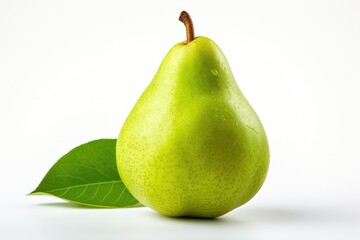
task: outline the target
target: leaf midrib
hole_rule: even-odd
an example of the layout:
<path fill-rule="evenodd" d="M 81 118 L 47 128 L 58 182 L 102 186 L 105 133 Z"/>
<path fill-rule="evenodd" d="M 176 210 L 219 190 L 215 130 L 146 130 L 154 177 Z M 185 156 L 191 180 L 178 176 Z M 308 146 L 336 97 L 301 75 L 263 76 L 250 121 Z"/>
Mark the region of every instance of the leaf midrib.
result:
<path fill-rule="evenodd" d="M 109 204 L 110 205 L 103 205 L 80 202 L 75 200 L 73 200 L 61 197 L 58 196 L 47 192 L 43 192 L 39 191 L 41 192 L 34 192 L 36 193 L 48 195 L 54 196 L 64 200 L 75 204 L 79 204 L 85 206 L 97 208 L 118 208 L 118 206 Z M 122 208 L 129 208 L 133 207 L 137 205 L 140 205 L 137 207 L 143 207 L 145 206 L 140 203 L 134 198 L 133 201 L 135 200 L 135 203 Z"/>
<path fill-rule="evenodd" d="M 89 183 L 77 185 L 70 186 L 56 189 L 48 190 L 36 190 L 31 193 L 31 194 L 39 192 L 50 192 L 48 193 L 61 190 L 69 189 L 72 189 L 78 187 L 83 187 L 95 185 L 99 185 L 111 183 L 119 183 L 123 181 L 121 180 L 113 180 L 115 181 L 111 181 L 99 182 Z"/>

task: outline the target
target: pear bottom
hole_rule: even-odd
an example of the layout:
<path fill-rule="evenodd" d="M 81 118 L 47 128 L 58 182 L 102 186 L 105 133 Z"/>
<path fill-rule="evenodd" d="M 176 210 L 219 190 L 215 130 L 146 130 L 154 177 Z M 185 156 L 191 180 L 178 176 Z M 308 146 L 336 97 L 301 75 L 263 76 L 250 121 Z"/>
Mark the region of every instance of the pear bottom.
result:
<path fill-rule="evenodd" d="M 147 146 L 138 147 L 126 145 L 131 142 L 132 137 L 119 139 L 117 147 L 118 159 L 118 166 L 121 178 L 126 186 L 136 199 L 146 206 L 151 208 L 166 216 L 179 217 L 214 218 L 225 214 L 249 201 L 259 190 L 265 179 L 268 167 L 268 160 L 266 152 L 257 150 L 256 145 L 244 150 L 243 143 L 248 146 L 249 142 L 229 130 L 222 129 L 220 132 L 216 132 L 216 138 L 209 138 L 205 136 L 196 139 L 188 132 L 189 136 L 183 141 L 169 140 L 158 148 Z M 206 120 L 202 126 L 207 127 Z M 149 156 L 143 155 L 147 152 Z M 147 149 L 152 149 L 150 153 Z"/>

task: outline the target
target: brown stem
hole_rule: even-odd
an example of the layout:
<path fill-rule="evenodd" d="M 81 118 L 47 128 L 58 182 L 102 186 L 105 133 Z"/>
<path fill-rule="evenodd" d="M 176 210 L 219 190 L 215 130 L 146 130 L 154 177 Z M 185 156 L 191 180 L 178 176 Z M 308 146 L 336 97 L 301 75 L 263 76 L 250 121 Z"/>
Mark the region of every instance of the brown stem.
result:
<path fill-rule="evenodd" d="M 186 11 L 182 11 L 179 17 L 179 20 L 184 23 L 184 24 L 186 28 L 186 38 L 187 36 L 186 44 L 190 43 L 193 39 L 194 41 L 194 27 L 190 16 Z"/>

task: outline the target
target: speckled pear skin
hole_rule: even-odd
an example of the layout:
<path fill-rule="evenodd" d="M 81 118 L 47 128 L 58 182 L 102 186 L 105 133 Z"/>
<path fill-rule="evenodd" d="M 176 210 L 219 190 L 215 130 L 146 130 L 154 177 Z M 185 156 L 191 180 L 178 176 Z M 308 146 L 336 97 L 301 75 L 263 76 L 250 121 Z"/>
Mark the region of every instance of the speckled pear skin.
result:
<path fill-rule="evenodd" d="M 178 217 L 189 217 L 212 218 L 220 216 L 246 203 L 258 192 L 265 179 L 269 163 L 269 149 L 266 135 L 259 118 L 241 92 L 234 79 L 228 63 L 219 47 L 207 37 L 197 37 L 188 44 L 182 43 L 176 44 L 165 57 L 152 81 L 139 99 L 126 120 L 119 135 L 116 148 L 117 165 L 121 177 L 129 191 L 143 204 L 167 216 Z"/>

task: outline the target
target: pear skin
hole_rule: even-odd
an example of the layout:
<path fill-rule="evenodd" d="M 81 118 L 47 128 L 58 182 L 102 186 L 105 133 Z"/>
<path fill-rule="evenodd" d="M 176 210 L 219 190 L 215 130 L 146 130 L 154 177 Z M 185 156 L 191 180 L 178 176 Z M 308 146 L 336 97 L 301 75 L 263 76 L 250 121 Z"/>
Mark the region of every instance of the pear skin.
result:
<path fill-rule="evenodd" d="M 220 216 L 244 204 L 256 194 L 264 182 L 269 164 L 269 147 L 265 131 L 257 115 L 240 90 L 234 78 L 227 60 L 218 46 L 208 37 L 196 37 L 190 41 L 176 44 L 168 53 L 163 60 L 155 76 L 137 102 L 124 123 L 120 132 L 116 148 L 117 165 L 122 180 L 133 196 L 143 204 L 167 216 L 178 217 L 189 217 L 212 218 Z"/>

